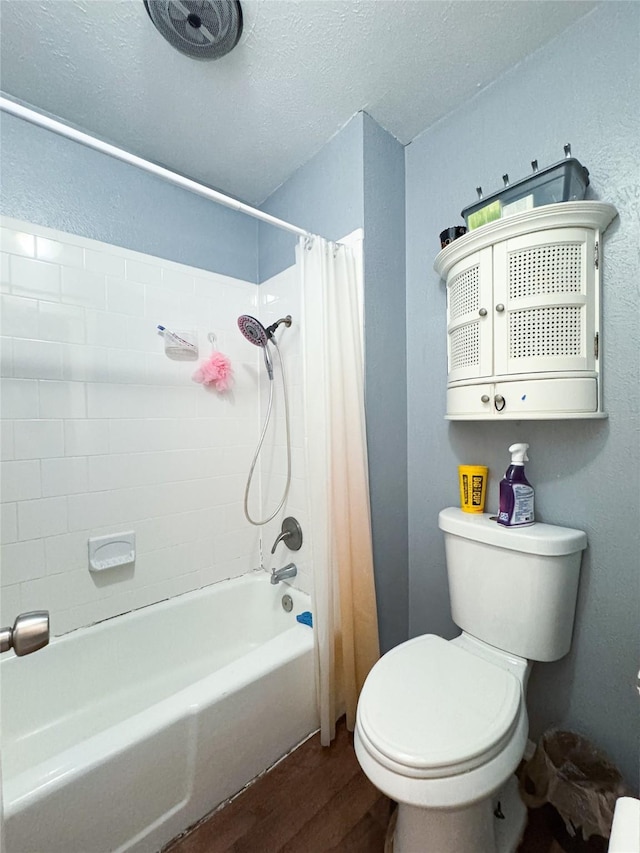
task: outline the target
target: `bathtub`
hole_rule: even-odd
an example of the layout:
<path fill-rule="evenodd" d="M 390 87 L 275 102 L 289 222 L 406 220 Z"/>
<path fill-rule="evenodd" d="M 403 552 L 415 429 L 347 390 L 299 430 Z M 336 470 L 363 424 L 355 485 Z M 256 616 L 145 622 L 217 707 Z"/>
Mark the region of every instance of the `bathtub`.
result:
<path fill-rule="evenodd" d="M 285 584 L 271 585 L 267 573 L 260 572 L 213 585 L 54 639 L 47 648 L 27 657 L 2 660 L 2 764 L 6 853 L 105 853 L 109 851 L 155 851 L 246 785 L 317 728 L 312 629 L 297 622 L 294 615 L 310 608 L 308 598 Z M 285 592 L 293 597 L 294 609 L 287 614 L 280 603 Z"/>

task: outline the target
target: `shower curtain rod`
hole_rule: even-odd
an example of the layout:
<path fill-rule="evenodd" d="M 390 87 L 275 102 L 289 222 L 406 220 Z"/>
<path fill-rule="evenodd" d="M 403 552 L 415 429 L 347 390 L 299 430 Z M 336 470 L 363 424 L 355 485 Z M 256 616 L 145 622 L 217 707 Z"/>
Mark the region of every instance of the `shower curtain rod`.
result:
<path fill-rule="evenodd" d="M 111 144 L 103 141 L 3 96 L 0 96 L 0 110 L 20 118 L 98 151 L 137 167 L 166 181 L 210 200 L 297 235 L 308 237 L 313 236 L 310 232 L 244 203 L 238 201 L 224 194 Z"/>

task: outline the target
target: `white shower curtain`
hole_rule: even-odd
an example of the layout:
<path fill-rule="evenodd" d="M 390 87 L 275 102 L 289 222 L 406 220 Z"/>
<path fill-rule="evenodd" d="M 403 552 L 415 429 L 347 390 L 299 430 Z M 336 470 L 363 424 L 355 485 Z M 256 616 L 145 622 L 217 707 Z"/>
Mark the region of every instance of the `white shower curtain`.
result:
<path fill-rule="evenodd" d="M 316 238 L 300 238 L 296 256 L 302 279 L 302 313 L 305 435 L 314 583 L 313 600 L 317 675 L 322 745 L 328 745 L 335 735 L 336 718 L 346 712 L 348 729 L 354 729 L 358 695 L 371 666 L 379 658 L 379 651 L 372 550 L 365 425 L 361 278 L 351 248 Z"/>

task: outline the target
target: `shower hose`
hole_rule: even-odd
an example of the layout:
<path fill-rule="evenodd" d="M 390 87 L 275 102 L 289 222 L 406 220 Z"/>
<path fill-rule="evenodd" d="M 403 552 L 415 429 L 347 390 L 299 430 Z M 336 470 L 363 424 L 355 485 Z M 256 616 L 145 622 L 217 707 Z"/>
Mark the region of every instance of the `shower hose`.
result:
<path fill-rule="evenodd" d="M 262 526 L 272 520 L 283 507 L 289 492 L 291 477 L 291 448 L 288 399 L 286 380 L 283 360 L 276 339 L 270 338 L 277 352 L 282 380 L 285 416 L 287 459 L 287 477 L 283 495 L 277 507 L 268 517 L 262 520 L 257 520 L 251 517 L 248 506 L 249 493 L 254 472 L 264 441 L 272 413 L 274 390 L 274 380 L 270 378 L 269 387 L 269 398 L 267 410 L 259 441 L 251 464 L 244 494 L 244 513 L 248 522 L 255 526 Z"/>

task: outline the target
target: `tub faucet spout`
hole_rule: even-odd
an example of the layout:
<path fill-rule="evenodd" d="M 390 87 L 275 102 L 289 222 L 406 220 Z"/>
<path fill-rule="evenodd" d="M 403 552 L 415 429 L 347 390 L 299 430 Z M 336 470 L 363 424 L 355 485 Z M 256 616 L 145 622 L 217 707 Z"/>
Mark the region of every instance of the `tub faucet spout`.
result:
<path fill-rule="evenodd" d="M 297 575 L 297 566 L 293 563 L 291 563 L 279 569 L 272 568 L 271 577 L 271 584 L 278 584 L 281 580 L 294 577 Z"/>

